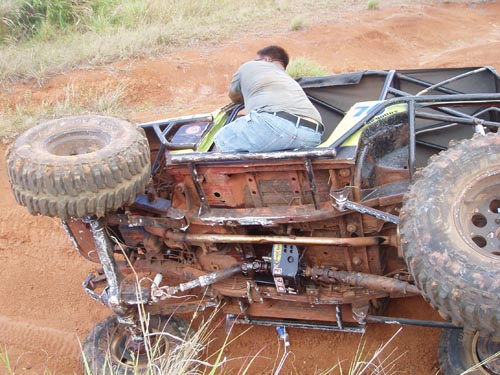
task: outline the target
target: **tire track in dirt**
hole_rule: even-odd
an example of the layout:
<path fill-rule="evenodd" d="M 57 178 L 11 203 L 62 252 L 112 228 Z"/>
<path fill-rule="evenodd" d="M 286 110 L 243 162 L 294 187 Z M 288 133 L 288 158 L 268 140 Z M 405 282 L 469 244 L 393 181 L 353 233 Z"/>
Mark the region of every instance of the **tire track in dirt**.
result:
<path fill-rule="evenodd" d="M 80 354 L 80 346 L 74 333 L 68 332 L 45 326 L 44 327 L 28 322 L 24 322 L 16 321 L 4 315 L 0 315 L 0 341 L 4 344 L 15 346 L 22 344 L 22 349 L 28 351 L 43 351 L 53 356 L 61 356 L 69 358 L 77 358 Z"/>

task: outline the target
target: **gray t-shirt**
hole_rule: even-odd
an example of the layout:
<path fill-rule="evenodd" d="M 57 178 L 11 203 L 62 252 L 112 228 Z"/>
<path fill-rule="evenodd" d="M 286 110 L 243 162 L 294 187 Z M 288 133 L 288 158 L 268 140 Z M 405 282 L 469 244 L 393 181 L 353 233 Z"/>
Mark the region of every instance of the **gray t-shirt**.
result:
<path fill-rule="evenodd" d="M 281 68 L 273 63 L 261 61 L 251 61 L 243 64 L 234 75 L 230 86 L 231 90 L 243 95 L 245 106 L 247 113 L 251 111 L 264 112 L 275 112 L 284 111 L 299 116 L 303 116 L 311 118 L 322 123 L 321 117 L 319 113 L 309 100 L 300 85 Z"/>

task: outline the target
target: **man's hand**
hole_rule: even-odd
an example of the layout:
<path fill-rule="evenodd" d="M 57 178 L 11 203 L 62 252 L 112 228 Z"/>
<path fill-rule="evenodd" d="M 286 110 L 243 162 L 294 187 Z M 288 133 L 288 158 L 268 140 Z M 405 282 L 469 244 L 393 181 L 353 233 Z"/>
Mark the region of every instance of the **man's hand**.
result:
<path fill-rule="evenodd" d="M 238 104 L 243 103 L 243 97 L 241 93 L 231 90 L 229 90 L 228 96 L 232 102 Z"/>

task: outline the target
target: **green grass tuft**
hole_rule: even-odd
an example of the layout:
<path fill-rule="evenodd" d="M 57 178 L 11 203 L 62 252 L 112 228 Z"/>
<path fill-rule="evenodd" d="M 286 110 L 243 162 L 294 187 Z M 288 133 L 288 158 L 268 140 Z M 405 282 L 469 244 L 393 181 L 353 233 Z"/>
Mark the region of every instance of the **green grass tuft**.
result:
<path fill-rule="evenodd" d="M 298 16 L 292 20 L 291 27 L 290 27 L 292 31 L 296 31 L 300 30 L 304 28 L 304 21 L 302 17 Z"/>
<path fill-rule="evenodd" d="M 328 75 L 329 73 L 327 69 L 308 59 L 304 57 L 300 57 L 291 60 L 287 68 L 288 74 L 294 78 L 297 78 L 307 76 L 317 76 Z"/>

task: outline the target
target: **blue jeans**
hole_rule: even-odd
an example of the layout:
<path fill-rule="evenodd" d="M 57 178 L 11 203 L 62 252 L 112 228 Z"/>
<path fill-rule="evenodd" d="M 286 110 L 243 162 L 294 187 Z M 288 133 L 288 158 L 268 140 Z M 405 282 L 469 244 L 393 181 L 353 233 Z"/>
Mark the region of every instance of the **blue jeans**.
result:
<path fill-rule="evenodd" d="M 295 123 L 269 113 L 252 111 L 245 116 L 239 118 L 223 127 L 216 135 L 214 141 L 219 150 L 223 152 L 264 152 L 314 147 L 320 144 L 321 140 L 321 134 L 311 129 L 303 127 L 295 127 Z"/>

